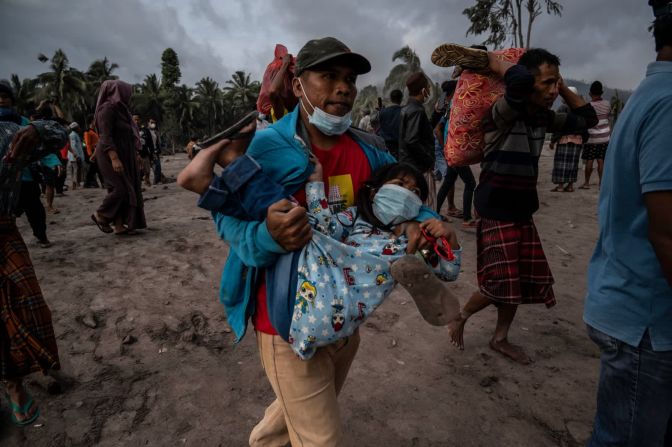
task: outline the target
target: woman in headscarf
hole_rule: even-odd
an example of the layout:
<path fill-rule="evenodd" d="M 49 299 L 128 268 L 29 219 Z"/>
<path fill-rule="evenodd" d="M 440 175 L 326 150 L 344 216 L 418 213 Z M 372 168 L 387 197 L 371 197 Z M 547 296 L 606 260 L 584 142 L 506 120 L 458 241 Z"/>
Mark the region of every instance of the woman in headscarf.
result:
<path fill-rule="evenodd" d="M 96 150 L 96 160 L 103 177 L 108 193 L 98 210 L 92 215 L 92 219 L 104 233 L 131 234 L 136 230 L 146 228 L 143 200 L 141 190 L 141 180 L 137 163 L 137 154 L 141 144 L 139 130 L 133 121 L 128 107 L 133 89 L 130 84 L 117 80 L 108 80 L 102 83 L 96 107 L 94 121 L 99 134 L 99 140 Z"/>

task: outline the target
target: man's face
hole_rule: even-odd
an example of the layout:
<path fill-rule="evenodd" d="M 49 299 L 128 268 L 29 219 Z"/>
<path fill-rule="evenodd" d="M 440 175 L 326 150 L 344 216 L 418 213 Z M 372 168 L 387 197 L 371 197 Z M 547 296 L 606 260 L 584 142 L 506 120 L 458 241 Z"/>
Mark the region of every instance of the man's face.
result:
<path fill-rule="evenodd" d="M 140 126 L 140 116 L 138 115 L 133 115 L 132 118 L 134 122 L 137 126 Z"/>
<path fill-rule="evenodd" d="M 0 93 L 0 107 L 12 107 L 12 102 L 11 98 L 7 93 L 1 92 Z"/>
<path fill-rule="evenodd" d="M 559 67 L 555 65 L 551 65 L 544 63 L 538 67 L 538 71 L 535 75 L 534 91 L 530 97 L 530 102 L 535 106 L 545 109 L 550 109 L 559 94 L 559 87 L 558 89 L 560 78 Z"/>
<path fill-rule="evenodd" d="M 350 112 L 357 94 L 356 81 L 357 76 L 352 68 L 340 65 L 320 67 L 315 70 L 306 70 L 301 76 L 301 83 L 297 77 L 293 81 L 294 94 L 302 100 L 307 110 L 312 113 L 311 105 L 333 115 L 343 116 Z"/>
<path fill-rule="evenodd" d="M 156 126 L 156 121 L 152 119 L 151 118 L 148 122 L 149 127 L 151 128 L 155 128 Z"/>

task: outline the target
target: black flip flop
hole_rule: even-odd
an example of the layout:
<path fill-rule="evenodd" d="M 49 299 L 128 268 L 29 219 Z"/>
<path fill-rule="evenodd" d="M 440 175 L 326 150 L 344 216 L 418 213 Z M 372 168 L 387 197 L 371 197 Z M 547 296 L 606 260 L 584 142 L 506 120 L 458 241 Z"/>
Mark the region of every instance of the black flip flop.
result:
<path fill-rule="evenodd" d="M 99 222 L 94 213 L 93 215 L 92 213 L 91 218 L 100 230 L 102 232 L 106 234 L 112 233 L 114 230 L 108 225 L 110 224 L 104 224 L 100 222 Z"/>

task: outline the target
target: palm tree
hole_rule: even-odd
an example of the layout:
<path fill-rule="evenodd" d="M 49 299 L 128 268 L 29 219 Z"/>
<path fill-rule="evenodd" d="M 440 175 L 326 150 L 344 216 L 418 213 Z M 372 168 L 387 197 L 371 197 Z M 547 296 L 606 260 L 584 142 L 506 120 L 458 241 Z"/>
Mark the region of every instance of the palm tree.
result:
<path fill-rule="evenodd" d="M 214 129 L 214 125 L 217 120 L 222 118 L 223 97 L 222 92 L 217 82 L 207 76 L 199 81 L 196 85 L 195 93 L 196 93 L 195 99 L 199 104 L 200 109 L 204 116 L 207 123 L 207 133 L 212 134 Z"/>
<path fill-rule="evenodd" d="M 239 112 L 254 109 L 261 85 L 258 81 L 250 81 L 250 75 L 245 73 L 244 71 L 237 71 L 232 75 L 232 79 L 226 81 L 227 86 L 223 88 L 227 93 L 228 98 L 232 103 L 232 107 L 236 116 Z"/>
<path fill-rule="evenodd" d="M 28 78 L 21 80 L 16 74 L 12 74 L 10 80 L 13 89 L 15 93 L 14 105 L 17 111 L 22 114 L 27 114 L 30 109 L 35 105 L 36 88 L 37 80 Z"/>
<path fill-rule="evenodd" d="M 164 109 L 165 96 L 160 87 L 160 82 L 155 74 L 151 74 L 146 76 L 142 84 L 135 87 L 136 92 L 132 99 L 132 108 L 147 117 L 152 117 L 161 123 L 164 113 Z"/>
<path fill-rule="evenodd" d="M 399 59 L 403 62 L 397 65 L 392 68 L 385 81 L 383 92 L 386 98 L 392 90 L 397 89 L 404 90 L 406 78 L 411 74 L 421 70 L 420 64 L 420 60 L 416 53 L 408 45 L 394 52 L 392 59 L 393 62 Z"/>
<path fill-rule="evenodd" d="M 102 59 L 98 59 L 91 63 L 86 73 L 86 78 L 88 82 L 90 91 L 96 98 L 101 84 L 106 80 L 114 79 L 118 79 L 118 76 L 112 74 L 114 70 L 118 68 L 118 64 L 110 62 L 106 56 Z"/>
<path fill-rule="evenodd" d="M 185 140 L 188 138 L 189 130 L 194 122 L 196 112 L 199 108 L 199 104 L 194 97 L 194 91 L 186 85 L 175 87 L 172 100 L 174 116 L 179 132 L 173 135 L 173 139 L 174 145 L 179 140 Z"/>
<path fill-rule="evenodd" d="M 51 70 L 37 76 L 37 81 L 42 89 L 38 95 L 43 99 L 50 98 L 68 115 L 73 116 L 80 113 L 87 108 L 86 94 L 87 86 L 83 72 L 69 66 L 68 58 L 62 50 L 58 49 L 50 61 L 45 55 L 40 54 L 37 59 L 44 63 L 50 62 L 49 67 Z"/>

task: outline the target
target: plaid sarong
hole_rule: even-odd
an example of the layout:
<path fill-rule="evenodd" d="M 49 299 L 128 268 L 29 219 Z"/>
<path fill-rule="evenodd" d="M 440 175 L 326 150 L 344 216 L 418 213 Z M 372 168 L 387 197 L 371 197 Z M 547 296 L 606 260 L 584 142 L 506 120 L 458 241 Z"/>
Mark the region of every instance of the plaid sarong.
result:
<path fill-rule="evenodd" d="M 59 368 L 58 352 L 51 317 L 51 313 L 43 298 L 26 246 L 15 224 L 7 218 L 0 218 L 0 269 L 0 380 L 20 378 L 32 372 Z"/>
<path fill-rule="evenodd" d="M 556 148 L 554 159 L 554 164 L 552 172 L 552 183 L 556 184 L 571 183 L 577 182 L 578 168 L 582 147 L 583 146 L 572 143 L 565 144 L 558 144 Z"/>
<path fill-rule="evenodd" d="M 477 227 L 477 276 L 481 294 L 493 301 L 504 304 L 519 304 L 544 303 L 548 308 L 556 304 L 552 287 L 554 280 L 547 261 L 535 226 L 532 220 L 521 222 L 506 222 L 481 218 Z"/>

